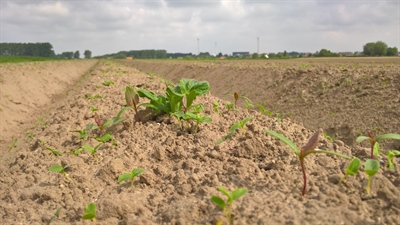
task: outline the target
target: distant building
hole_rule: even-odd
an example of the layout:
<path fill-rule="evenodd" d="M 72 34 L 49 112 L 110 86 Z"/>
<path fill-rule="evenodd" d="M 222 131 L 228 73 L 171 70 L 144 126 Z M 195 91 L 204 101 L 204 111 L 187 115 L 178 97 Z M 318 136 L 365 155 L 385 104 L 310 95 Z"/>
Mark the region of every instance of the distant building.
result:
<path fill-rule="evenodd" d="M 352 52 L 339 52 L 337 53 L 340 57 L 347 56 L 354 56 L 354 53 Z"/>
<path fill-rule="evenodd" d="M 250 52 L 234 52 L 232 53 L 233 57 L 246 57 L 250 55 Z"/>
<path fill-rule="evenodd" d="M 126 57 L 127 60 L 132 60 L 134 58 L 130 56 L 131 57 Z"/>

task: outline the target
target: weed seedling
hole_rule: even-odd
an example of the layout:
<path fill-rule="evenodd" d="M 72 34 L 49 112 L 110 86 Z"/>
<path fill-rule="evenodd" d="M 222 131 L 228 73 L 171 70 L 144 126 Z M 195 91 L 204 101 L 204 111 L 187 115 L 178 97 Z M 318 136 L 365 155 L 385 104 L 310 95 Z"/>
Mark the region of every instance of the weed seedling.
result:
<path fill-rule="evenodd" d="M 28 138 L 33 139 L 34 137 L 34 135 L 31 131 L 27 137 Z"/>
<path fill-rule="evenodd" d="M 17 147 L 16 144 L 18 140 L 18 139 L 13 136 L 12 137 L 12 143 L 8 150 L 8 152 L 11 152 L 12 149 Z"/>
<path fill-rule="evenodd" d="M 256 106 L 260 109 L 261 113 L 261 114 L 265 114 L 269 116 L 272 116 L 273 114 L 273 112 L 271 111 L 266 110 L 261 104 L 257 104 Z"/>
<path fill-rule="evenodd" d="M 400 151 L 395 150 L 391 150 L 387 152 L 388 162 L 388 166 L 390 169 L 394 169 L 395 165 L 394 164 L 395 157 L 400 156 Z"/>
<path fill-rule="evenodd" d="M 241 128 L 241 131 L 242 135 L 245 135 L 246 131 L 245 127 L 244 127 L 247 122 L 253 119 L 253 117 L 248 117 L 244 119 L 243 120 L 236 123 L 231 126 L 229 132 L 226 136 L 219 140 L 215 143 L 217 145 L 223 142 L 231 137 L 234 133 L 236 129 Z"/>
<path fill-rule="evenodd" d="M 117 116 L 112 119 L 107 121 L 104 123 L 101 121 L 100 116 L 96 113 L 95 112 L 94 118 L 97 125 L 87 125 L 92 129 L 99 129 L 100 131 L 100 136 L 103 136 L 104 131 L 107 127 L 121 122 L 125 119 L 121 118 L 121 116 L 125 110 L 132 108 L 128 106 L 123 108 L 118 112 Z"/>
<path fill-rule="evenodd" d="M 140 168 L 135 168 L 137 169 L 133 169 L 130 173 L 125 173 L 119 176 L 118 181 L 118 183 L 122 182 L 126 180 L 130 179 L 131 183 L 131 186 L 135 185 L 134 184 L 134 178 L 139 175 L 143 173 L 144 171 L 144 170 Z"/>
<path fill-rule="evenodd" d="M 222 209 L 225 215 L 228 222 L 232 224 L 232 208 L 233 202 L 243 196 L 248 192 L 247 189 L 243 188 L 239 188 L 230 193 L 223 187 L 219 185 L 218 190 L 221 192 L 228 198 L 226 202 L 221 198 L 217 196 L 212 196 L 210 200 L 215 204 Z"/>
<path fill-rule="evenodd" d="M 109 132 L 107 133 L 101 137 L 98 137 L 94 139 L 102 143 L 105 143 L 111 140 L 112 140 L 111 132 Z"/>
<path fill-rule="evenodd" d="M 129 86 L 128 85 L 125 89 L 125 99 L 127 103 L 128 106 L 133 107 L 133 109 L 134 109 L 138 119 L 138 121 L 141 121 L 140 117 L 138 113 L 139 95 L 134 90 L 134 89 Z"/>
<path fill-rule="evenodd" d="M 97 163 L 98 161 L 98 159 L 96 155 L 96 151 L 98 150 L 101 145 L 100 143 L 99 145 L 98 145 L 95 147 L 94 148 L 90 146 L 85 146 L 87 145 L 82 146 L 83 149 L 91 153 L 93 157 L 96 161 Z"/>
<path fill-rule="evenodd" d="M 106 86 L 110 86 L 116 84 L 112 81 L 108 80 L 104 80 L 103 85 Z"/>
<path fill-rule="evenodd" d="M 355 157 L 351 162 L 347 168 L 346 171 L 345 175 L 343 176 L 339 182 L 339 186 L 342 182 L 342 181 L 350 175 L 355 175 L 358 171 L 361 165 L 361 162 L 359 158 Z"/>
<path fill-rule="evenodd" d="M 361 136 L 357 137 L 356 142 L 359 143 L 360 143 L 365 140 L 369 140 L 371 145 L 371 149 L 370 158 L 373 159 L 375 154 L 375 156 L 377 156 L 379 155 L 379 151 L 380 149 L 379 145 L 379 141 L 390 139 L 400 140 L 400 134 L 394 134 L 388 133 L 390 134 L 384 134 L 374 138 L 371 132 L 368 132 L 368 136 Z"/>
<path fill-rule="evenodd" d="M 61 152 L 57 150 L 50 147 L 47 147 L 45 148 L 51 152 L 50 154 L 57 156 L 61 156 L 63 154 Z"/>
<path fill-rule="evenodd" d="M 80 140 L 84 140 L 88 135 L 88 131 L 92 129 L 93 128 L 93 124 L 88 124 L 90 125 L 87 125 L 85 129 L 81 130 L 72 130 L 69 132 L 75 132 L 79 133 L 80 136 L 79 137 Z"/>
<path fill-rule="evenodd" d="M 371 193 L 370 189 L 372 177 L 379 171 L 380 165 L 379 161 L 375 159 L 367 159 L 365 163 L 365 172 L 367 173 L 368 177 L 368 182 L 366 187 L 366 191 L 368 195 L 371 195 Z"/>
<path fill-rule="evenodd" d="M 73 181 L 65 171 L 65 169 L 69 167 L 71 165 L 64 165 L 66 166 L 58 165 L 53 165 L 49 167 L 48 170 L 52 172 L 57 172 L 63 174 L 65 178 L 72 182 L 73 182 Z"/>
<path fill-rule="evenodd" d="M 215 112 L 219 114 L 221 114 L 221 112 L 219 110 L 219 106 L 218 102 L 214 102 L 213 104 L 213 108 L 214 112 Z"/>
<path fill-rule="evenodd" d="M 300 162 L 301 168 L 303 175 L 303 186 L 302 193 L 303 197 L 306 192 L 306 186 L 307 182 L 305 169 L 304 162 L 304 158 L 308 155 L 314 153 L 323 153 L 330 154 L 338 156 L 349 159 L 353 159 L 351 157 L 335 152 L 331 151 L 316 149 L 318 142 L 320 132 L 318 131 L 309 139 L 308 143 L 299 150 L 295 144 L 283 135 L 271 130 L 265 130 L 265 132 L 279 139 L 289 146 L 295 153 L 298 157 Z"/>
<path fill-rule="evenodd" d="M 57 209 L 55 213 L 49 221 L 48 224 L 49 225 L 56 220 L 59 216 L 60 212 L 62 208 L 63 207 L 61 207 Z"/>
<path fill-rule="evenodd" d="M 99 110 L 99 108 L 94 107 L 96 106 L 90 105 L 90 108 L 92 112 L 95 112 Z"/>
<path fill-rule="evenodd" d="M 87 220 L 92 220 L 95 224 L 96 222 L 96 205 L 94 203 L 90 203 L 86 206 L 85 213 L 82 217 L 82 219 Z"/>
<path fill-rule="evenodd" d="M 74 151 L 72 150 L 68 152 L 68 153 L 72 154 L 76 156 L 80 155 L 78 154 L 84 149 L 82 148 L 78 148 L 78 149 Z"/>

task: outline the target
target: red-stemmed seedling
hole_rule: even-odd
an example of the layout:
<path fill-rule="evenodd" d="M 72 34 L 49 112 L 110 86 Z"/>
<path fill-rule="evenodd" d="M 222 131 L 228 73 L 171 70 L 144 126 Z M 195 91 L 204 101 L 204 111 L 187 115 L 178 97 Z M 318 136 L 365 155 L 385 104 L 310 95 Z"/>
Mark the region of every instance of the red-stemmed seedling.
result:
<path fill-rule="evenodd" d="M 308 155 L 314 153 L 324 153 L 338 156 L 349 159 L 352 159 L 352 157 L 335 152 L 332 151 L 316 149 L 318 143 L 320 132 L 318 131 L 309 139 L 308 143 L 299 150 L 295 144 L 283 135 L 270 130 L 265 130 L 265 132 L 279 139 L 289 146 L 295 153 L 298 156 L 300 163 L 303 176 L 303 182 L 302 195 L 304 196 L 306 192 L 307 180 L 305 168 L 304 163 L 304 158 Z"/>

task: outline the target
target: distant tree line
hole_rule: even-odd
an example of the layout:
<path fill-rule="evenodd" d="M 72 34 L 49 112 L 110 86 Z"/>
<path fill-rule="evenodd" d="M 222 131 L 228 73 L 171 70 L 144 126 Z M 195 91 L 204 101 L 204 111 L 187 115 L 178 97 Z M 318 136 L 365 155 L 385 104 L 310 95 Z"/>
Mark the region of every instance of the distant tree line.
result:
<path fill-rule="evenodd" d="M 124 59 L 127 57 L 132 57 L 138 59 L 160 59 L 167 58 L 167 51 L 165 50 L 157 50 L 152 49 L 148 50 L 137 50 L 125 51 L 121 51 L 117 53 L 113 54 L 109 54 L 98 57 L 96 58 L 109 58 L 120 59 Z"/>
<path fill-rule="evenodd" d="M 394 56 L 398 54 L 398 50 L 397 47 L 394 47 L 390 48 L 385 42 L 381 41 L 374 42 L 372 42 L 366 43 L 363 47 L 363 52 L 365 56 Z"/>
<path fill-rule="evenodd" d="M 29 56 L 50 57 L 54 57 L 55 55 L 54 50 L 53 52 L 53 47 L 50 43 L 46 42 L 44 43 L 0 43 L 0 55 L 5 56 Z"/>

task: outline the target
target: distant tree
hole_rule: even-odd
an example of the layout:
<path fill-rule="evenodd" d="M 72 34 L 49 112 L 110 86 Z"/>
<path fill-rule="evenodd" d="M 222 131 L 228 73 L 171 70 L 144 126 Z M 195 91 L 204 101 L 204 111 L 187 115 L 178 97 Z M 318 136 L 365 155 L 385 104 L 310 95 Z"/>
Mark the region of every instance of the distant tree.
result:
<path fill-rule="evenodd" d="M 74 55 L 74 52 L 64 52 L 60 55 L 62 55 L 62 57 L 70 59 L 72 59 Z"/>
<path fill-rule="evenodd" d="M 75 59 L 79 59 L 80 58 L 80 54 L 79 51 L 75 51 L 74 56 Z"/>
<path fill-rule="evenodd" d="M 113 57 L 116 59 L 124 59 L 128 56 L 127 55 L 121 52 L 117 54 Z"/>
<path fill-rule="evenodd" d="M 385 56 L 387 53 L 388 47 L 386 43 L 381 41 L 374 42 L 376 43 L 370 42 L 368 43 L 363 46 L 363 51 L 364 55 L 369 56 Z"/>
<path fill-rule="evenodd" d="M 202 58 L 209 58 L 212 56 L 208 53 L 210 52 L 200 52 L 199 56 L 197 57 Z"/>
<path fill-rule="evenodd" d="M 285 58 L 287 55 L 287 54 L 286 50 L 284 50 L 283 55 Z"/>
<path fill-rule="evenodd" d="M 91 58 L 92 52 L 90 50 L 86 50 L 85 49 L 84 54 L 85 59 L 87 59 Z"/>
<path fill-rule="evenodd" d="M 326 49 L 321 49 L 316 56 L 323 57 L 335 57 L 339 55 L 335 53 L 333 53 L 330 51 Z"/>
<path fill-rule="evenodd" d="M 259 57 L 258 53 L 253 53 L 252 55 L 252 59 L 258 59 Z"/>
<path fill-rule="evenodd" d="M 389 56 L 396 56 L 398 53 L 398 48 L 396 47 L 392 47 L 394 48 L 389 47 L 387 50 L 387 51 L 386 55 Z"/>
<path fill-rule="evenodd" d="M 218 59 L 219 58 L 223 56 L 224 55 L 220 52 L 221 53 L 217 54 Z"/>

